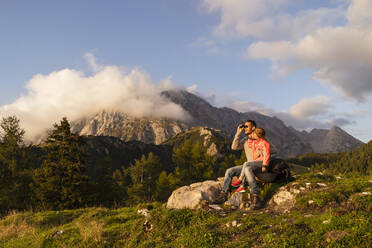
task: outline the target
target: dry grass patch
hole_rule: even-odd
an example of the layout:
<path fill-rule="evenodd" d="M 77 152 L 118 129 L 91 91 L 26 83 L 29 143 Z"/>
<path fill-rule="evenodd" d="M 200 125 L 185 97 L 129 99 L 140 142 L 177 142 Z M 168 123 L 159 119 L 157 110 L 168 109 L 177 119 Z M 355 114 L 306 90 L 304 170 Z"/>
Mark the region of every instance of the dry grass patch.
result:
<path fill-rule="evenodd" d="M 0 225 L 0 240 L 3 240 L 11 238 L 18 238 L 23 237 L 28 234 L 30 234 L 34 235 L 36 232 L 36 228 L 33 226 L 27 223 L 25 219 L 21 219 L 14 213 L 10 215 L 6 217 L 5 217 Z"/>
<path fill-rule="evenodd" d="M 85 220 L 80 220 L 76 222 L 77 227 L 79 228 L 80 234 L 84 242 L 92 241 L 96 243 L 100 243 L 102 240 L 103 228 L 105 224 L 103 221 L 99 221 L 93 220 L 89 221 Z"/>

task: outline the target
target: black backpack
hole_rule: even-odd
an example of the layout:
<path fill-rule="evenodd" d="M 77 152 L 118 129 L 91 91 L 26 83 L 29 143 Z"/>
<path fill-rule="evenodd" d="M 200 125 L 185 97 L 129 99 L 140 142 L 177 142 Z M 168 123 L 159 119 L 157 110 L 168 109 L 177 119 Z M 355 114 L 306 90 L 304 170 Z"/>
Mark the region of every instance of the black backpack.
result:
<path fill-rule="evenodd" d="M 287 182 L 290 180 L 291 176 L 289 165 L 282 159 L 278 158 L 275 158 L 269 161 L 268 172 L 262 173 L 257 173 L 256 176 L 257 177 L 259 181 L 261 181 L 265 183 L 276 182 L 281 182 L 285 181 Z"/>

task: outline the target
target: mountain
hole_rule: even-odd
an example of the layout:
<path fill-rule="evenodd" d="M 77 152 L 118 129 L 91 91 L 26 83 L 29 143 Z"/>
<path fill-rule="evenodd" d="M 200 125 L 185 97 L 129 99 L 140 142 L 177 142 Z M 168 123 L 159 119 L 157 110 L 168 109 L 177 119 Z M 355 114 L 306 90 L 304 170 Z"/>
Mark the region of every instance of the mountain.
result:
<path fill-rule="evenodd" d="M 222 157 L 226 154 L 231 152 L 231 138 L 220 130 L 215 129 L 206 127 L 194 127 L 186 131 L 178 134 L 166 141 L 161 144 L 166 145 L 173 147 L 179 147 L 189 140 L 193 144 L 198 143 L 202 144 L 207 150 L 207 154 L 212 156 L 216 155 L 218 157 Z"/>
<path fill-rule="evenodd" d="M 76 121 L 72 123 L 72 131 L 77 132 L 82 135 L 96 135 L 114 136 L 126 141 L 138 140 L 147 143 L 159 144 L 193 127 L 201 126 L 221 130 L 231 139 L 236 132 L 236 128 L 240 123 L 244 123 L 248 118 L 256 121 L 258 126 L 265 128 L 269 140 L 276 148 L 281 156 L 286 157 L 294 157 L 303 154 L 316 151 L 321 153 L 328 152 L 348 151 L 355 148 L 363 143 L 348 134 L 336 126 L 330 130 L 323 130 L 315 129 L 309 133 L 305 131 L 301 132 L 291 127 L 287 127 L 281 120 L 275 117 L 271 117 L 254 112 L 241 113 L 227 107 L 219 108 L 213 106 L 203 99 L 191 93 L 181 90 L 169 90 L 161 93 L 161 96 L 179 105 L 190 114 L 191 119 L 187 121 L 183 121 L 167 119 L 145 118 L 136 118 L 120 112 L 114 111 L 102 111 L 96 114 Z"/>
<path fill-rule="evenodd" d="M 338 152 L 349 151 L 354 149 L 362 144 L 361 142 L 350 135 L 340 128 L 334 125 L 330 130 L 320 129 L 314 129 L 310 132 L 305 134 L 306 139 L 310 143 L 312 147 L 314 152 L 319 153 L 325 153 Z"/>

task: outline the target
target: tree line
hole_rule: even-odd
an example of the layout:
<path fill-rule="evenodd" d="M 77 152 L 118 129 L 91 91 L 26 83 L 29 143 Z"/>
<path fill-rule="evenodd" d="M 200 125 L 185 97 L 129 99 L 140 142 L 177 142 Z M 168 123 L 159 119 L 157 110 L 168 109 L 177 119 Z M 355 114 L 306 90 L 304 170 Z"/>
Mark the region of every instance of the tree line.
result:
<path fill-rule="evenodd" d="M 174 189 L 191 183 L 208 179 L 214 179 L 223 175 L 226 169 L 243 161 L 245 157 L 234 154 L 227 155 L 221 160 L 207 154 L 206 149 L 199 143 L 192 143 L 188 140 L 180 146 L 174 147 L 170 163 L 172 168 L 161 162 L 160 158 L 151 152 L 144 154 L 128 165 L 123 164 L 121 168 L 114 168 L 109 157 L 104 158 L 102 163 L 94 164 L 95 176 L 87 172 L 92 169 L 85 149 L 86 137 L 72 132 L 68 121 L 65 117 L 58 124 L 54 124 L 53 129 L 49 132 L 45 142 L 39 145 L 25 144 L 24 139 L 25 131 L 21 128 L 19 119 L 15 115 L 2 119 L 0 127 L 0 212 L 5 213 L 10 210 L 45 210 L 70 209 L 93 206 L 104 206 L 108 207 L 123 206 L 152 201 L 166 201 Z"/>

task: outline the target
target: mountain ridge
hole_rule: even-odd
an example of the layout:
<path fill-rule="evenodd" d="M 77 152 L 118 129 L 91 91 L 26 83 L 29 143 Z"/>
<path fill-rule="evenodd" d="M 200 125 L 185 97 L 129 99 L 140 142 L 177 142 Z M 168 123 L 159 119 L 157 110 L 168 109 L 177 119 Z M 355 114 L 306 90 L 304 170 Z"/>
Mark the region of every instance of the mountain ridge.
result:
<path fill-rule="evenodd" d="M 185 121 L 162 118 L 137 118 L 118 111 L 108 111 L 104 110 L 96 114 L 89 117 L 82 118 L 72 123 L 72 130 L 82 135 L 106 135 L 118 137 L 125 141 L 137 140 L 147 143 L 159 144 L 175 136 L 176 134 L 184 132 L 191 128 L 199 126 L 212 128 L 221 130 L 232 138 L 236 131 L 236 127 L 248 119 L 255 120 L 258 126 L 265 128 L 268 138 L 277 149 L 279 154 L 284 157 L 292 157 L 311 152 L 336 152 L 352 150 L 363 143 L 345 132 L 340 128 L 336 128 L 319 132 L 317 130 L 308 132 L 304 131 L 299 131 L 291 127 L 286 126 L 283 121 L 276 117 L 271 117 L 255 112 L 250 112 L 242 113 L 226 107 L 219 108 L 213 106 L 205 100 L 198 96 L 189 92 L 182 90 L 168 90 L 162 92 L 161 96 L 176 104 L 180 105 L 184 110 L 190 114 L 191 118 Z"/>

